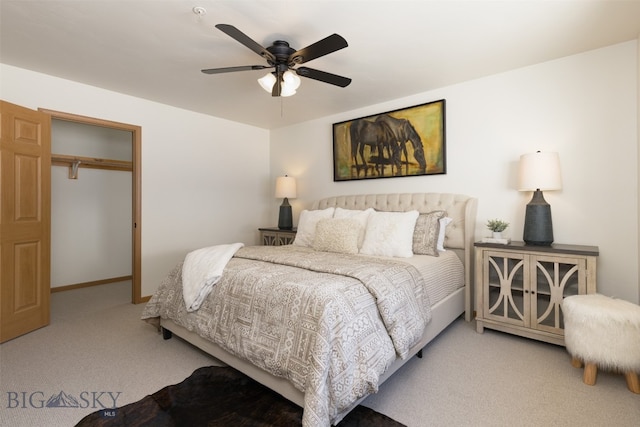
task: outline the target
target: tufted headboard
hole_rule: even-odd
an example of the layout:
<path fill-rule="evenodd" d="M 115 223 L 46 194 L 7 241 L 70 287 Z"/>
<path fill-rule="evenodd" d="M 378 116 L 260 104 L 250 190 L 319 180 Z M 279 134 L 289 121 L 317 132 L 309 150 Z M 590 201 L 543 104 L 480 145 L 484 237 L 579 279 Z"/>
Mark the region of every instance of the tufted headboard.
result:
<path fill-rule="evenodd" d="M 465 266 L 465 284 L 467 288 L 467 313 L 471 313 L 472 301 L 471 291 L 472 287 L 473 248 L 477 205 L 477 199 L 466 195 L 446 193 L 393 193 L 391 194 L 377 194 L 338 196 L 321 199 L 314 203 L 312 209 L 324 209 L 330 207 L 340 207 L 346 209 L 362 209 L 373 208 L 379 211 L 400 212 L 416 210 L 422 213 L 426 213 L 437 210 L 443 210 L 454 220 L 447 226 L 444 244 L 445 248 L 455 251 Z"/>

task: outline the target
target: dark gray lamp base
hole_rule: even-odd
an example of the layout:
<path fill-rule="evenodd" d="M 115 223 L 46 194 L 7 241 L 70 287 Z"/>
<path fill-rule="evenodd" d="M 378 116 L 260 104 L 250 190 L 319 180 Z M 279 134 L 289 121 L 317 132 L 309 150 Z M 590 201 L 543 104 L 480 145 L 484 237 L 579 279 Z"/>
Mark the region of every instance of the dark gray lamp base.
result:
<path fill-rule="evenodd" d="M 292 215 L 292 208 L 288 201 L 288 198 L 284 198 L 283 202 L 279 209 L 279 213 L 278 228 L 284 230 L 290 230 L 293 228 Z"/>
<path fill-rule="evenodd" d="M 532 199 L 526 207 L 523 239 L 527 245 L 550 246 L 553 242 L 553 231 L 550 205 L 544 199 L 542 191 L 536 190 L 533 195 Z"/>

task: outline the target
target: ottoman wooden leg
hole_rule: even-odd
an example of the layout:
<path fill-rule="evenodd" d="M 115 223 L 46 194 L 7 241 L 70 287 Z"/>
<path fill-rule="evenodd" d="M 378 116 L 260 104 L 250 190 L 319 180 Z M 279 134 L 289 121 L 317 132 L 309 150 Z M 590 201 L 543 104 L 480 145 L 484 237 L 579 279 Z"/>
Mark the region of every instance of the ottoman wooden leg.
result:
<path fill-rule="evenodd" d="M 571 365 L 576 368 L 582 368 L 583 365 L 581 360 L 575 357 L 572 357 L 571 361 Z"/>
<path fill-rule="evenodd" d="M 626 372 L 625 375 L 626 382 L 629 390 L 634 393 L 639 394 L 640 394 L 640 383 L 638 378 L 638 374 L 634 372 Z"/>
<path fill-rule="evenodd" d="M 597 365 L 596 365 L 592 363 L 588 363 L 585 365 L 583 377 L 583 382 L 588 385 L 595 385 L 597 377 Z"/>

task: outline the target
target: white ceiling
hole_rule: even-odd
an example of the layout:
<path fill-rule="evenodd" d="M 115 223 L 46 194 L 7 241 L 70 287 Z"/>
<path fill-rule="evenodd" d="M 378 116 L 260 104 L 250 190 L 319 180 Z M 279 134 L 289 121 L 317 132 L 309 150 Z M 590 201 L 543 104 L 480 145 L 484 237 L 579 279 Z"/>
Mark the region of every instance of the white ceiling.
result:
<path fill-rule="evenodd" d="M 583 0 L 557 1 L 544 0 L 474 1 L 439 0 L 407 1 L 400 0 L 372 1 L 304 0 L 299 1 L 193 0 L 118 1 L 112 0 L 57 1 L 53 0 L 0 0 L 0 62 L 11 65 L 231 120 L 271 129 L 358 108 L 513 69 L 637 38 L 640 33 L 640 1 Z M 266 64 L 262 58 L 214 27 L 218 23 L 232 24 L 266 48 L 276 39 L 287 40 L 294 49 L 301 49 L 333 33 L 342 35 L 349 44 L 347 48 L 309 62 L 305 66 L 352 78 L 351 86 L 343 88 L 304 78 L 297 94 L 287 98 L 273 98 L 255 82 L 268 70 L 206 75 L 199 71 L 204 68 Z M 205 7 L 207 14 L 199 17 L 192 11 L 195 6 Z"/>

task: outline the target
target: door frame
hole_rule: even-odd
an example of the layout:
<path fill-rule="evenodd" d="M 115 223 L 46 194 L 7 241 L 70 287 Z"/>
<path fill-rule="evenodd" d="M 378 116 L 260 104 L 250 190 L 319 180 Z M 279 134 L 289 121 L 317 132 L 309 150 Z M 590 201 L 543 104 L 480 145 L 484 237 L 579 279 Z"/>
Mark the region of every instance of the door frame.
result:
<path fill-rule="evenodd" d="M 68 113 L 40 108 L 38 110 L 50 115 L 51 119 L 63 120 L 77 123 L 90 125 L 119 130 L 132 132 L 132 243 L 132 303 L 137 304 L 148 301 L 149 298 L 142 298 L 141 293 L 141 230 L 142 226 L 141 221 L 141 126 L 134 125 Z"/>

